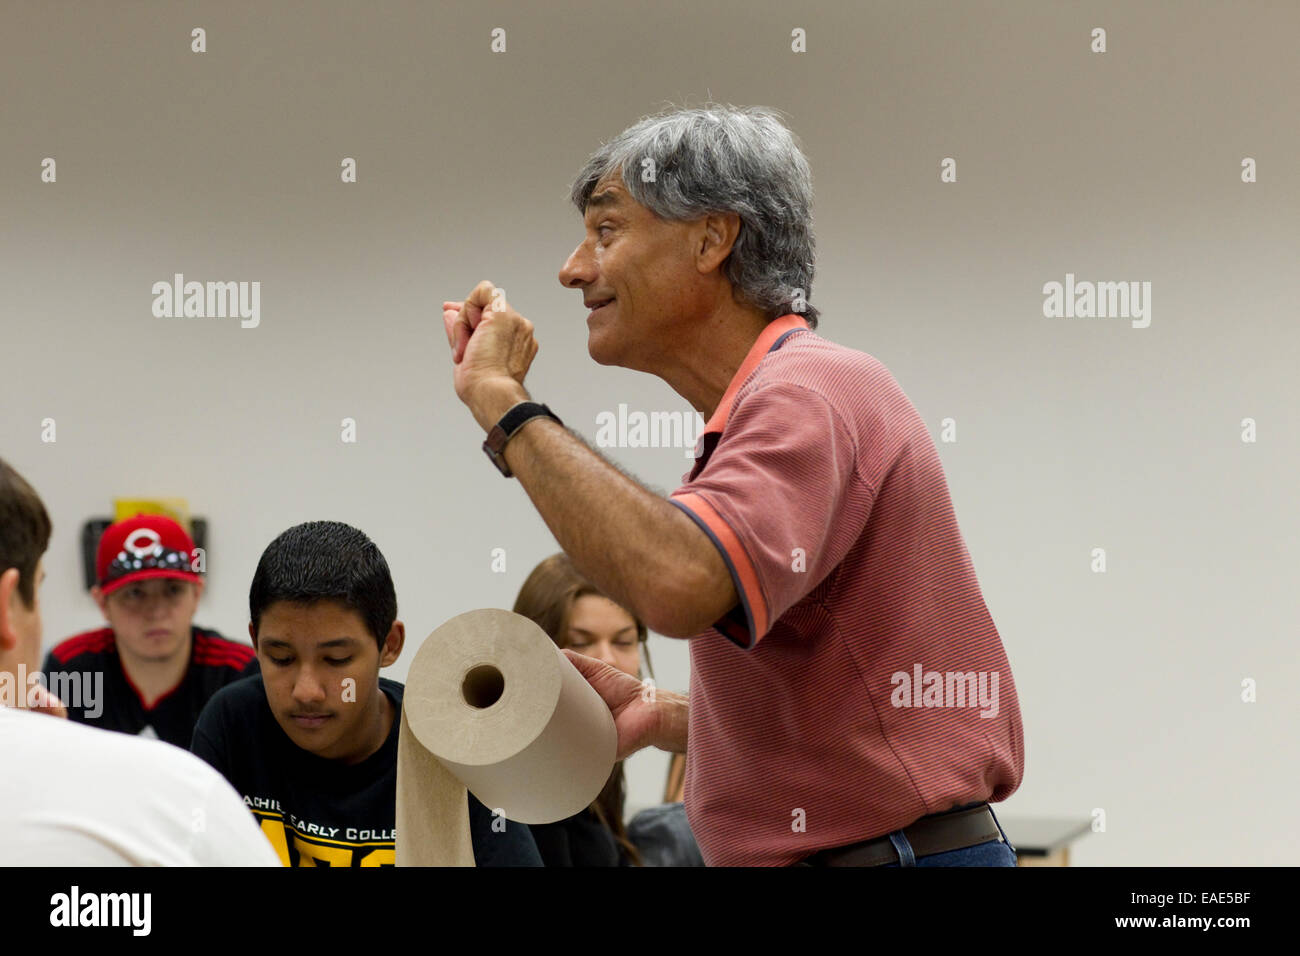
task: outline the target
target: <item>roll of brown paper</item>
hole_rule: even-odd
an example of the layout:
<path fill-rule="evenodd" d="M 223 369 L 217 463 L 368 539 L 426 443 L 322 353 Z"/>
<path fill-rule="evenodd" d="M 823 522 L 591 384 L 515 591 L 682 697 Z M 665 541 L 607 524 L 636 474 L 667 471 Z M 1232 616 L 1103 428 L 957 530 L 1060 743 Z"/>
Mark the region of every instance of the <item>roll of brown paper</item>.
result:
<path fill-rule="evenodd" d="M 396 828 L 397 865 L 475 865 L 470 838 L 466 787 L 490 810 L 518 823 L 547 823 L 567 818 L 590 805 L 607 781 L 616 758 L 617 736 L 612 716 L 606 704 L 539 626 L 522 616 L 495 608 L 459 614 L 431 633 L 416 653 L 405 686 L 399 741 Z"/>

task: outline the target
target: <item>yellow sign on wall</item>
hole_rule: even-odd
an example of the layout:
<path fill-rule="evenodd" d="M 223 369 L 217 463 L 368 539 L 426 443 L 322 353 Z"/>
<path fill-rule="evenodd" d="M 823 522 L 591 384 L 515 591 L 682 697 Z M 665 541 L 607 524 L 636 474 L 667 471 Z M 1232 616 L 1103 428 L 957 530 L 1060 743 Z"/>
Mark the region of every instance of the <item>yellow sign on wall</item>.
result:
<path fill-rule="evenodd" d="M 155 514 L 167 516 L 182 526 L 188 534 L 193 534 L 188 499 L 176 497 L 158 497 L 156 498 L 118 498 L 114 500 L 115 514 L 114 521 L 119 522 L 143 514 Z"/>

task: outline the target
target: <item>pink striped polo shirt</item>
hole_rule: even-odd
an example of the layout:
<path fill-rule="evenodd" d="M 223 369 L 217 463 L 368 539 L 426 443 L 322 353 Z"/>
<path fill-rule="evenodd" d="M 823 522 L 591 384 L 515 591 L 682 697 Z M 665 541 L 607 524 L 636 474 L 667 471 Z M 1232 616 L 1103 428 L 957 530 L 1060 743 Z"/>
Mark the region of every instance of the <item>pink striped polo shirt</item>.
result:
<path fill-rule="evenodd" d="M 692 666 L 685 801 L 689 821 L 708 865 L 789 865 L 816 851 L 888 834 L 924 815 L 979 801 L 1001 802 L 1020 786 L 1024 764 L 1023 733 L 1012 673 L 957 523 L 939 456 L 924 422 L 889 371 L 874 357 L 822 339 L 795 313 L 773 320 L 759 336 L 707 424 L 695 464 L 669 500 L 690 515 L 720 549 L 741 599 L 729 615 L 690 642 Z"/>

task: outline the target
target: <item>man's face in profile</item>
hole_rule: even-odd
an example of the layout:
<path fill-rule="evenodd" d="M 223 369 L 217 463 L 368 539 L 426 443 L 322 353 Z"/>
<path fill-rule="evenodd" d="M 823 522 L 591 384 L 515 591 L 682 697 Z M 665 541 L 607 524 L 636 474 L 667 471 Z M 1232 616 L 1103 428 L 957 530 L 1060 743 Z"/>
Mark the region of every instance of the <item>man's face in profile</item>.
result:
<path fill-rule="evenodd" d="M 676 340 L 675 330 L 702 312 L 711 311 L 703 300 L 706 289 L 691 253 L 694 224 L 664 221 L 633 199 L 615 176 L 596 185 L 584 215 L 585 238 L 560 269 L 559 280 L 568 288 L 581 288 L 586 304 L 609 303 L 587 315 L 589 355 L 598 363 L 652 372 L 663 364 L 659 357 L 669 354 Z"/>

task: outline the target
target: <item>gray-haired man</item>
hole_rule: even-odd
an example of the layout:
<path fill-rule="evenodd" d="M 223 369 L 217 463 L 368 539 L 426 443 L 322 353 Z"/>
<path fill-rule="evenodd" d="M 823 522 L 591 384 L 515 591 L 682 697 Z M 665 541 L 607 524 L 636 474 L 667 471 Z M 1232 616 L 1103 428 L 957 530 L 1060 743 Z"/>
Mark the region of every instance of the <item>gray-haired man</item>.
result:
<path fill-rule="evenodd" d="M 941 465 L 926 426 L 887 369 L 873 358 L 815 335 L 811 174 L 795 138 L 771 110 L 711 106 L 648 117 L 596 151 L 573 185 L 572 200 L 584 216 L 586 235 L 559 272 L 562 285 L 583 291 L 593 360 L 656 374 L 708 419 L 694 465 L 667 501 L 626 476 L 568 431 L 547 407 L 532 403 L 522 383 L 538 347 L 530 324 L 482 281 L 464 302 L 443 303 L 456 391 L 488 435 L 484 449 L 503 472 L 517 477 L 574 565 L 608 595 L 666 637 L 691 637 L 692 697 L 659 691 L 647 701 L 637 681 L 606 666 L 569 655 L 612 708 L 620 734 L 620 757 L 648 745 L 689 751 L 686 803 L 690 823 L 708 864 L 1013 865 L 1015 858 L 987 804 L 1010 796 L 1023 776 L 1023 735 L 1011 672 L 955 520 Z M 944 681 L 963 692 L 960 701 L 943 699 Z"/>

